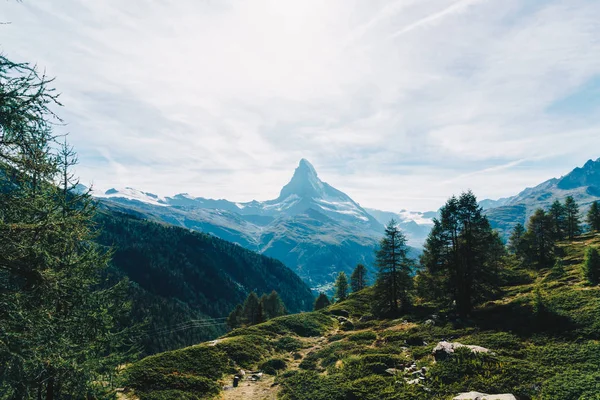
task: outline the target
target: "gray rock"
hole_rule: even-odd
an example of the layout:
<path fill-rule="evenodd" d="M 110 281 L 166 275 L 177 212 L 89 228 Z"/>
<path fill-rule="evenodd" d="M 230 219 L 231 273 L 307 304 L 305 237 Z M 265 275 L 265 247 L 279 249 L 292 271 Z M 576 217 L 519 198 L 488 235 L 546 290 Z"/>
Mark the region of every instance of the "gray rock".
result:
<path fill-rule="evenodd" d="M 399 371 L 395 368 L 389 368 L 385 370 L 385 372 L 391 375 L 397 375 Z"/>
<path fill-rule="evenodd" d="M 432 352 L 436 361 L 444 360 L 453 354 L 456 349 L 461 348 L 466 348 L 470 349 L 474 353 L 488 353 L 491 351 L 488 349 L 480 346 L 472 345 L 464 345 L 458 342 L 454 342 L 441 341 L 437 345 Z"/>

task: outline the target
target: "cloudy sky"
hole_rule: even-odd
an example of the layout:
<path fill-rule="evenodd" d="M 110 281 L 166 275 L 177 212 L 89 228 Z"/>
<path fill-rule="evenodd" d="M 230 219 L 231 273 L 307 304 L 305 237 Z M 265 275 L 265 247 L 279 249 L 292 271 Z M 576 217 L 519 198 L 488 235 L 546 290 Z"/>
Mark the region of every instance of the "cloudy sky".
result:
<path fill-rule="evenodd" d="M 60 111 L 81 160 L 77 171 L 84 183 L 93 182 L 97 189 L 130 186 L 164 195 L 185 192 L 200 196 L 242 201 L 275 198 L 302 156 L 313 162 L 321 178 L 352 196 L 364 206 L 396 211 L 403 208 L 418 210 L 437 209 L 448 195 L 470 188 L 482 199 L 511 195 L 600 156 L 600 0 L 360 0 L 243 0 L 128 0 L 0 0 L 0 28 L 0 50 L 12 60 L 34 62 L 55 79 L 64 107 Z"/>

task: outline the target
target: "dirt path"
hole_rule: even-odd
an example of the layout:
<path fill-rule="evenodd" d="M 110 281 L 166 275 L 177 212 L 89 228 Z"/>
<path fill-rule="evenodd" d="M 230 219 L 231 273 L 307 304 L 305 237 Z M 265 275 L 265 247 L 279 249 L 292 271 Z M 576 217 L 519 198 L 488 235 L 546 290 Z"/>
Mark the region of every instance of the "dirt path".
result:
<path fill-rule="evenodd" d="M 242 380 L 237 388 L 229 388 L 223 391 L 221 399 L 226 400 L 276 400 L 279 386 L 274 385 L 275 377 L 267 375 L 263 375 L 261 379 L 257 381 Z M 291 360 L 289 364 L 288 370 L 296 370 L 304 357 L 311 352 L 319 350 L 328 341 L 323 337 L 315 337 L 311 338 L 305 338 L 301 339 L 304 344 L 304 348 L 298 351 L 303 357 L 296 360 Z"/>
<path fill-rule="evenodd" d="M 263 375 L 263 378 L 258 381 L 254 382 L 243 380 L 237 388 L 233 388 L 223 391 L 222 396 L 222 400 L 276 400 L 278 390 L 278 386 L 273 386 L 275 378 L 270 376 Z"/>

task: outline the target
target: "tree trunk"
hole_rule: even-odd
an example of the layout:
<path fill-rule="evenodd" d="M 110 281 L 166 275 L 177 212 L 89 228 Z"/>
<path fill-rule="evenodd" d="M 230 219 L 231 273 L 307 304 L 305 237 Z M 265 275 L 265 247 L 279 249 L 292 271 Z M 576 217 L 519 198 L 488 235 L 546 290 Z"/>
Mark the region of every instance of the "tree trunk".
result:
<path fill-rule="evenodd" d="M 46 388 L 46 396 L 45 400 L 54 400 L 54 378 L 52 377 L 50 378 L 49 379 Z"/>

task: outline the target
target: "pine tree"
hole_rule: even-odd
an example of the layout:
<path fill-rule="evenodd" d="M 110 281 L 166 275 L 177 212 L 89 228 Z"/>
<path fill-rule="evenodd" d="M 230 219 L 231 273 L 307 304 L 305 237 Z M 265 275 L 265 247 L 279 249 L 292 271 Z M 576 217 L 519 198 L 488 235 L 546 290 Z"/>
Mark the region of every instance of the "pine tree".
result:
<path fill-rule="evenodd" d="M 507 248 L 510 253 L 515 255 L 520 262 L 522 262 L 525 260 L 527 253 L 527 242 L 525 237 L 526 231 L 522 224 L 518 223 L 513 229 L 508 244 Z"/>
<path fill-rule="evenodd" d="M 385 236 L 380 242 L 380 246 L 376 253 L 376 264 L 378 268 L 377 279 L 374 288 L 374 312 L 381 315 L 387 314 L 396 315 L 401 311 L 404 311 L 410 307 L 409 292 L 412 286 L 412 282 L 411 273 L 414 262 L 408 258 L 408 248 L 404 234 L 398 227 L 396 221 L 392 219 L 385 228 Z"/>
<path fill-rule="evenodd" d="M 586 249 L 584 263 L 582 268 L 583 274 L 585 279 L 592 284 L 598 284 L 600 281 L 600 255 L 597 248 L 591 246 Z"/>
<path fill-rule="evenodd" d="M 600 232 L 600 206 L 598 201 L 594 201 L 591 205 L 589 210 L 587 214 L 587 223 L 589 224 L 591 232 Z"/>
<path fill-rule="evenodd" d="M 227 325 L 232 329 L 238 328 L 242 326 L 243 312 L 243 308 L 241 304 L 238 304 L 234 309 L 229 315 L 227 319 Z"/>
<path fill-rule="evenodd" d="M 247 297 L 243 305 L 242 322 L 248 325 L 254 325 L 259 323 L 263 321 L 263 312 L 260 301 L 256 293 L 253 290 Z"/>
<path fill-rule="evenodd" d="M 476 197 L 470 191 L 462 194 L 459 198 L 451 197 L 440 210 L 440 219 L 434 219 L 434 225 L 427 239 L 421 259 L 423 270 L 419 277 L 420 292 L 430 299 L 450 305 L 453 301 L 460 316 L 466 316 L 471 312 L 473 305 L 484 300 L 498 291 L 499 271 L 503 264 L 504 248 L 498 235 L 493 232 L 487 219 L 478 205 Z"/>
<path fill-rule="evenodd" d="M 281 298 L 277 292 L 274 290 L 268 295 L 264 295 L 261 297 L 261 301 L 264 319 L 265 320 L 288 314 L 286 308 Z"/>
<path fill-rule="evenodd" d="M 47 79 L 25 64 L 15 64 L 0 55 L 0 310 L 0 366 L 0 392 L 8 398 L 28 399 L 35 398 L 71 398 L 86 393 L 91 397 L 101 397 L 104 389 L 94 382 L 110 380 L 117 364 L 125 362 L 127 347 L 123 344 L 127 331 L 117 329 L 117 324 L 129 307 L 124 298 L 125 282 L 112 287 L 105 285 L 103 276 L 111 255 L 93 243 L 95 207 L 89 193 L 78 194 L 74 190 L 75 182 L 70 171 L 76 160 L 73 150 L 66 143 L 61 147 L 52 131 L 54 116 L 49 107 L 58 104 Z"/>
<path fill-rule="evenodd" d="M 553 228 L 554 222 L 551 216 L 542 209 L 537 209 L 528 221 L 527 232 L 525 237 L 528 245 L 528 261 L 538 269 L 550 267 L 552 261 L 554 257 L 554 230 Z"/>
<path fill-rule="evenodd" d="M 367 271 L 365 266 L 361 264 L 358 264 L 352 273 L 350 278 L 350 282 L 351 288 L 353 293 L 357 292 L 363 289 L 367 286 L 366 275 L 367 277 Z"/>
<path fill-rule="evenodd" d="M 565 201 L 567 236 L 569 240 L 573 240 L 575 236 L 581 232 L 579 210 L 579 206 L 575 201 L 572 196 L 568 196 Z"/>
<path fill-rule="evenodd" d="M 341 301 L 345 300 L 348 296 L 348 281 L 345 273 L 343 271 L 338 274 L 335 284 L 336 291 L 335 292 L 335 297 L 337 301 Z"/>
<path fill-rule="evenodd" d="M 314 305 L 314 311 L 317 311 L 325 308 L 332 304 L 331 303 L 329 299 L 324 293 L 320 293 L 318 297 L 316 299 Z"/>
<path fill-rule="evenodd" d="M 552 228 L 554 235 L 555 240 L 562 240 L 565 238 L 565 234 L 568 232 L 567 213 L 566 207 L 558 200 L 554 201 L 549 210 L 548 213 L 553 221 Z"/>

